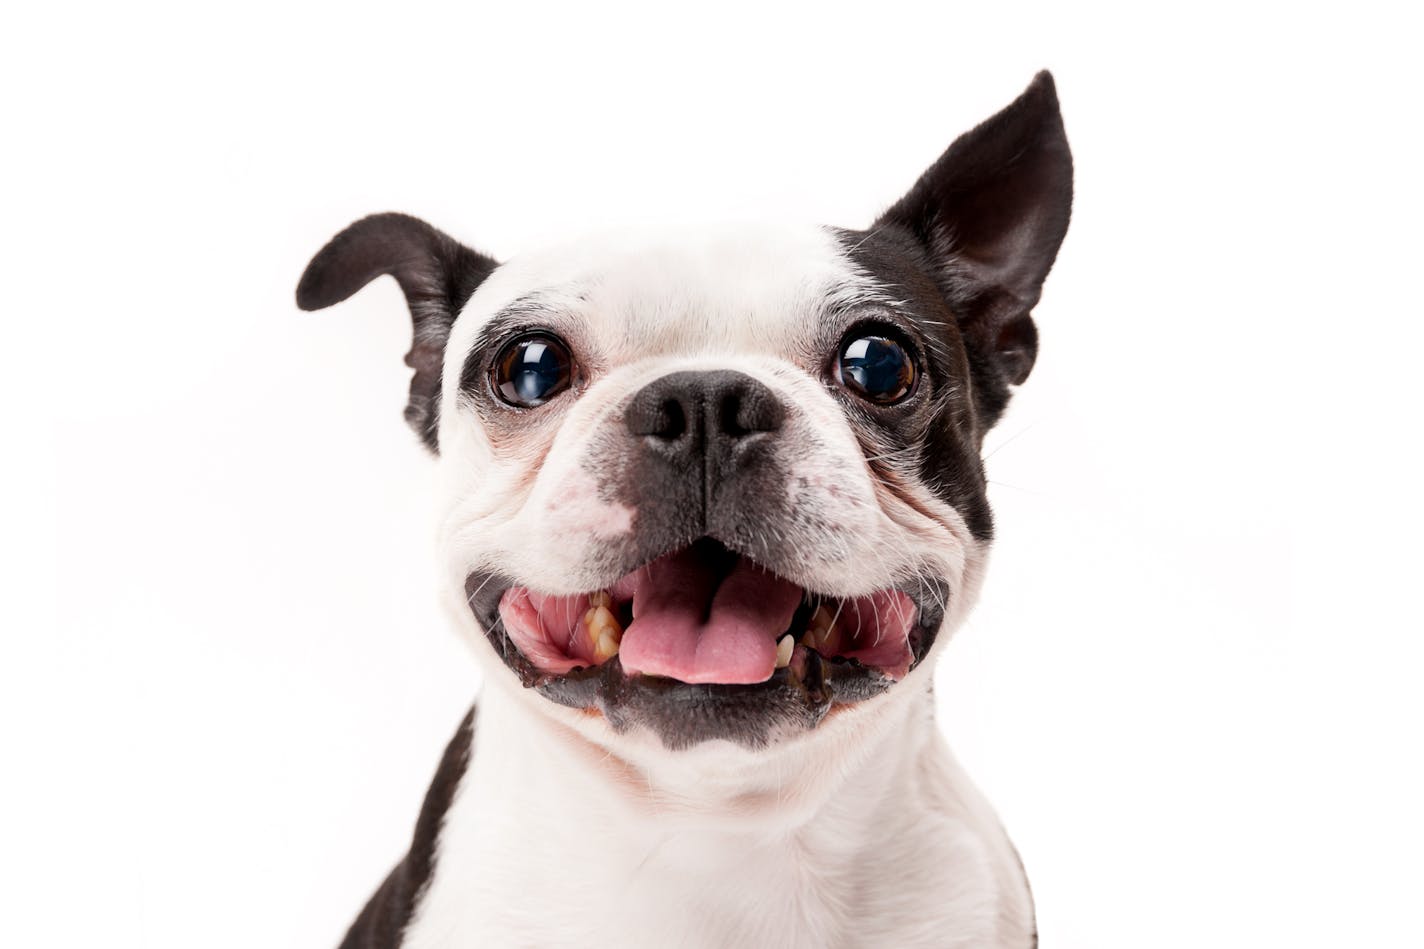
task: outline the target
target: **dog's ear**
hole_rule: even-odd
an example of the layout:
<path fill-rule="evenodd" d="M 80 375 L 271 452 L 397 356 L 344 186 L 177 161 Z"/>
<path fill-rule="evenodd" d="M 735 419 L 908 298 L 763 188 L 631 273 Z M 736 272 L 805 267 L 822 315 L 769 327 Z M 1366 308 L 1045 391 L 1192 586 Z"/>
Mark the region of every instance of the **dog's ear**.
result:
<path fill-rule="evenodd" d="M 1038 74 L 1023 94 L 1003 110 L 956 140 L 897 203 L 882 215 L 876 226 L 899 226 L 909 231 L 928 253 L 965 336 L 1000 372 L 1005 383 L 1020 384 L 1027 378 L 1036 358 L 1037 332 L 1030 315 L 1065 234 L 1072 202 L 1072 163 L 1052 76 L 1046 71 Z"/>
<path fill-rule="evenodd" d="M 438 451 L 437 428 L 444 349 L 455 318 L 478 286 L 497 265 L 495 261 L 463 245 L 423 221 L 404 214 L 387 213 L 368 216 L 344 229 L 316 254 L 301 277 L 296 293 L 297 306 L 310 312 L 343 301 L 379 276 L 393 275 L 404 293 L 413 321 L 413 343 L 405 361 L 414 371 L 405 418 L 432 452 Z"/>

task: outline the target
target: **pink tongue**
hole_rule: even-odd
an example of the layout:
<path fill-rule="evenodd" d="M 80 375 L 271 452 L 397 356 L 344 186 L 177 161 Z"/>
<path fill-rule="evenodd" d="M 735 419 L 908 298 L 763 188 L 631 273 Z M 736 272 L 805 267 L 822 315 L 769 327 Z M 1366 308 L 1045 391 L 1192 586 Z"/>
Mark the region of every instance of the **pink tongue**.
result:
<path fill-rule="evenodd" d="M 800 588 L 740 558 L 728 576 L 719 579 L 713 567 L 690 549 L 654 562 L 639 579 L 633 601 L 634 617 L 623 636 L 618 655 L 625 672 L 664 676 L 690 683 L 750 684 L 768 680 L 775 669 L 776 637 L 787 628 L 801 598 Z"/>

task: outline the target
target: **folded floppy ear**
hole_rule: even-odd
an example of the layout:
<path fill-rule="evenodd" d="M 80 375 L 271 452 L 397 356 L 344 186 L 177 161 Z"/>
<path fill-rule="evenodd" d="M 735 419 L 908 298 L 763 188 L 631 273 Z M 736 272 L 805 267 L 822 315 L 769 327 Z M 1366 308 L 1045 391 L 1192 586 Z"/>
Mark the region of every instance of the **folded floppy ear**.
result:
<path fill-rule="evenodd" d="M 455 318 L 478 286 L 497 265 L 495 261 L 468 248 L 423 221 L 404 214 L 387 213 L 368 216 L 344 229 L 316 254 L 301 277 L 296 294 L 297 306 L 306 311 L 321 309 L 343 301 L 380 275 L 394 276 L 405 295 L 413 322 L 413 343 L 405 361 L 414 371 L 405 417 L 432 452 L 437 451 L 437 427 L 444 349 Z"/>
<path fill-rule="evenodd" d="M 1037 331 L 1030 317 L 1068 226 L 1072 196 L 1072 162 L 1051 74 L 1040 72 L 1022 95 L 1002 111 L 956 140 L 902 199 L 881 216 L 876 226 L 898 226 L 908 230 L 929 254 L 967 341 L 997 367 L 1005 383 L 1020 384 L 1027 378 L 1036 357 Z"/>

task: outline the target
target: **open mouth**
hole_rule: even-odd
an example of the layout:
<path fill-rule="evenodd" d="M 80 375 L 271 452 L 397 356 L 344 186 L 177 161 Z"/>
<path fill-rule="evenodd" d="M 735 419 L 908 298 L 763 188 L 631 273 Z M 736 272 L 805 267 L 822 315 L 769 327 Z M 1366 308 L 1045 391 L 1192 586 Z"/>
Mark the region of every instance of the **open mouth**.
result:
<path fill-rule="evenodd" d="M 747 716 L 760 710 L 811 728 L 835 705 L 859 701 L 886 690 L 926 655 L 943 614 L 944 584 L 921 580 L 855 597 L 838 597 L 803 588 L 708 537 L 638 567 L 603 589 L 572 595 L 547 595 L 490 574 L 472 574 L 465 585 L 471 608 L 498 651 L 524 684 L 567 706 L 600 709 L 617 729 L 643 720 L 674 745 L 718 736 L 762 744 L 773 722 L 751 725 Z M 648 721 L 675 714 L 692 710 L 692 722 Z M 732 734 L 715 723 L 720 713 L 736 724 Z"/>

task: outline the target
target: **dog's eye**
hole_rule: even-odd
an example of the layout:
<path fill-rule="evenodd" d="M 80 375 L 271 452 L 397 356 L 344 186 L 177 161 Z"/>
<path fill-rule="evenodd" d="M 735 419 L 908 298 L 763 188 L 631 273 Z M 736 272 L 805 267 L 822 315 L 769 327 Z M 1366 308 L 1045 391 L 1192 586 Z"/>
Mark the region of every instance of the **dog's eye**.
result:
<path fill-rule="evenodd" d="M 853 333 L 842 344 L 836 366 L 838 381 L 852 392 L 876 404 L 887 405 L 903 400 L 912 390 L 916 376 L 915 364 L 910 354 L 895 340 L 883 335 Z"/>
<path fill-rule="evenodd" d="M 507 344 L 496 359 L 493 371 L 494 388 L 503 400 L 514 406 L 533 407 L 544 403 L 569 387 L 572 375 L 572 360 L 566 345 L 556 338 L 548 335 L 531 335 L 518 338 Z"/>

